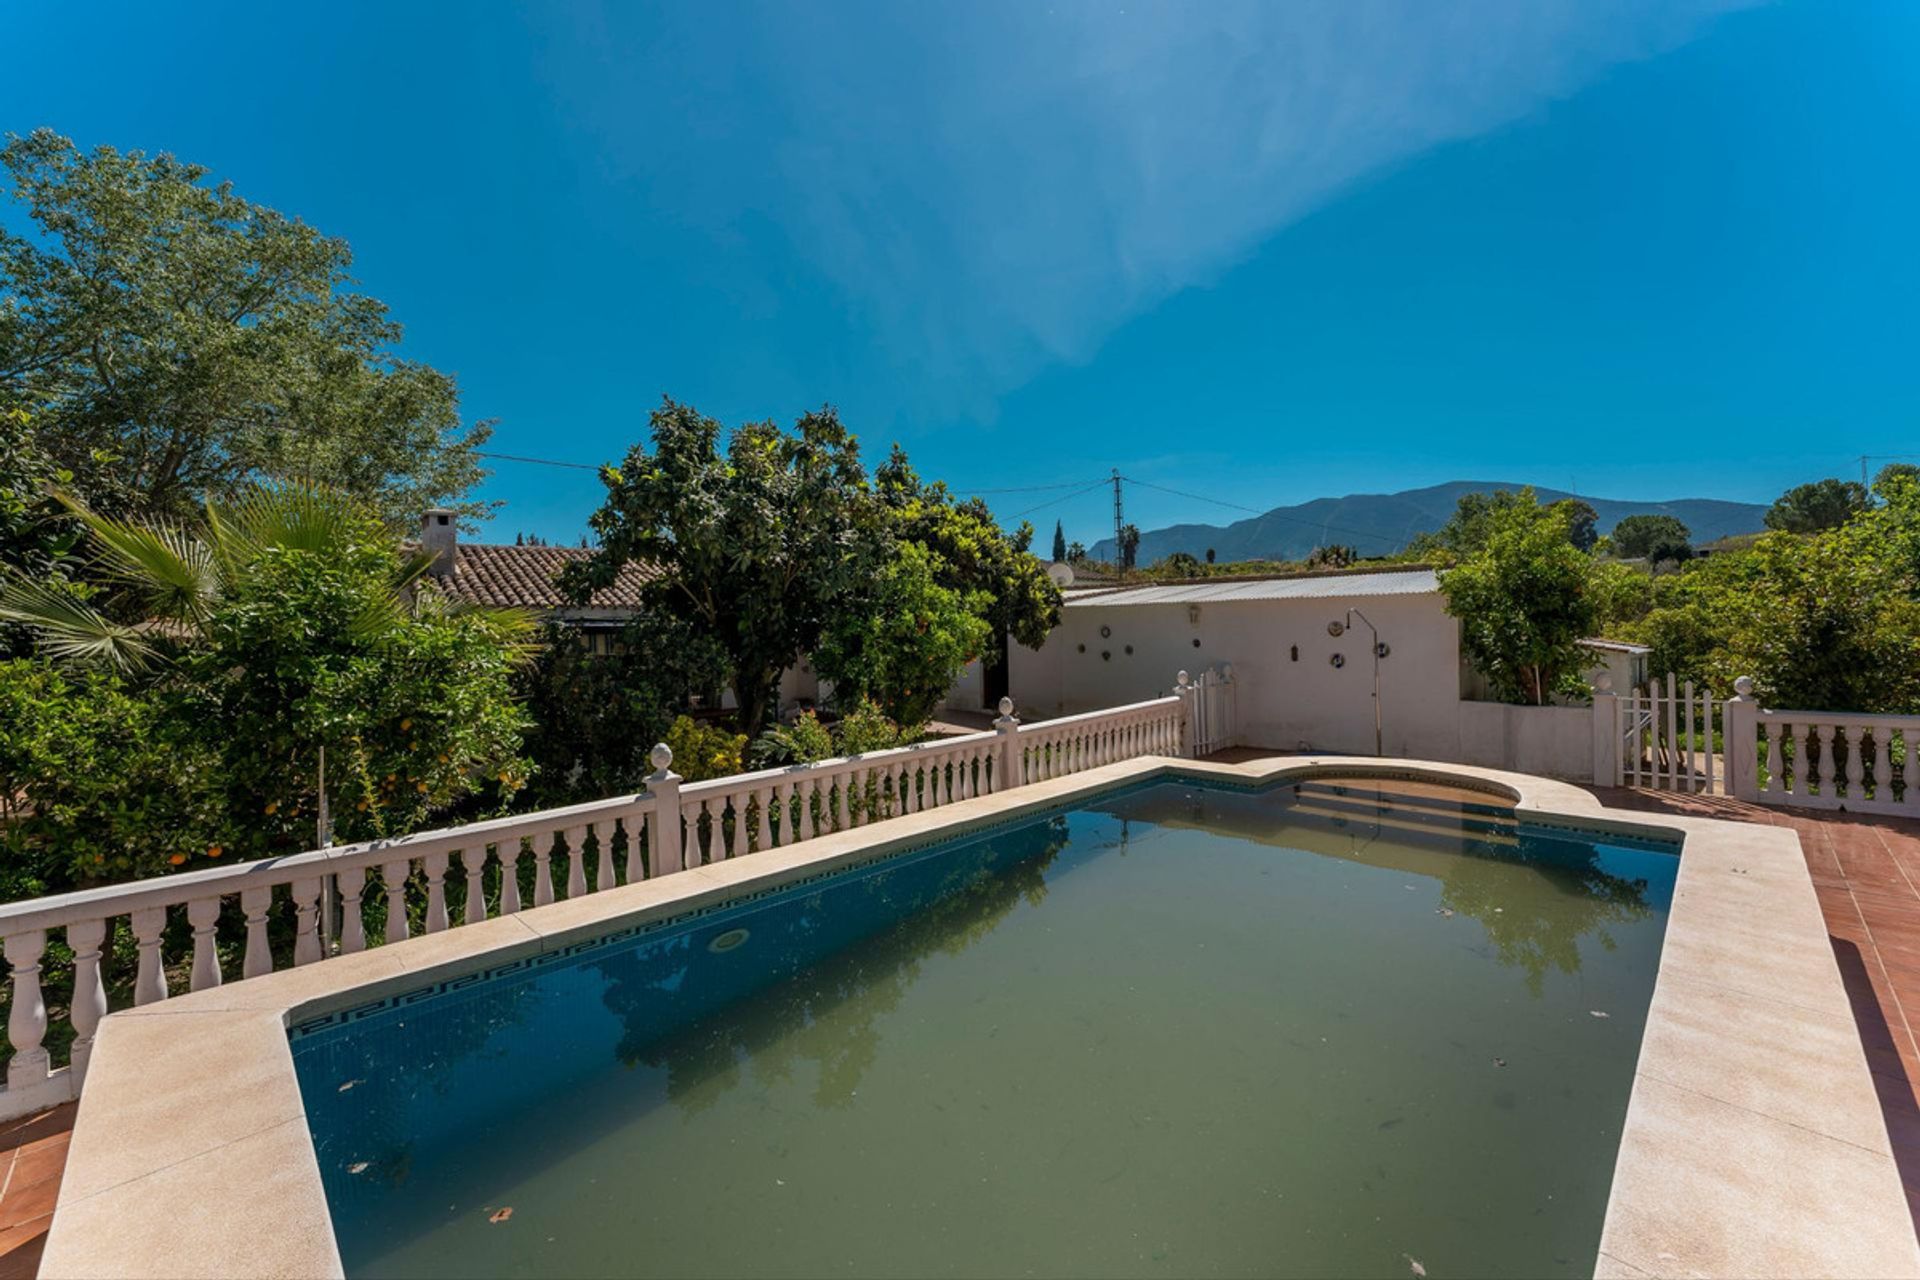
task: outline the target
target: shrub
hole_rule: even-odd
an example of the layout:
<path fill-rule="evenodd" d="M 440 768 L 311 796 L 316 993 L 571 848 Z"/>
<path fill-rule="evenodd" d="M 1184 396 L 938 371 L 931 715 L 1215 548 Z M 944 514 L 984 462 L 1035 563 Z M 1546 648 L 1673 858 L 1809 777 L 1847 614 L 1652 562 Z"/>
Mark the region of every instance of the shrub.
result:
<path fill-rule="evenodd" d="M 664 740 L 673 753 L 672 770 L 688 783 L 744 772 L 743 755 L 748 743 L 748 736 L 697 721 L 683 714 L 672 722 Z"/>
<path fill-rule="evenodd" d="M 763 732 L 753 745 L 753 761 L 756 768 L 808 763 L 831 758 L 838 752 L 830 730 L 820 721 L 816 713 L 810 710 L 801 714 L 792 725 L 776 725 Z"/>

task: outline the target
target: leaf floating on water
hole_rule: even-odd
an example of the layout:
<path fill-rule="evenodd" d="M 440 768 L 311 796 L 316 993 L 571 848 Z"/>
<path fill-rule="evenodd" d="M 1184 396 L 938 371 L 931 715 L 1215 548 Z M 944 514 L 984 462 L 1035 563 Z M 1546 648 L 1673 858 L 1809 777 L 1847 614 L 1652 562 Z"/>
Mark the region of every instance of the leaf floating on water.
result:
<path fill-rule="evenodd" d="M 503 1207 L 489 1215 L 488 1220 L 490 1224 L 501 1224 L 507 1222 L 512 1216 L 514 1210 L 510 1207 Z"/>
<path fill-rule="evenodd" d="M 1438 908 L 1435 913 L 1445 918 L 1450 918 L 1456 914 L 1452 909 L 1444 908 Z"/>
<path fill-rule="evenodd" d="M 1410 1267 L 1411 1275 L 1418 1280 L 1424 1280 L 1427 1274 L 1426 1270 L 1420 1261 L 1409 1255 L 1403 1255 Z"/>
<path fill-rule="evenodd" d="M 1598 1010 L 1590 1010 L 1590 1016 L 1597 1019 L 1605 1019 L 1610 1017 L 1609 1012 Z"/>
<path fill-rule="evenodd" d="M 365 1171 L 369 1166 L 369 1162 L 365 1161 L 358 1161 L 347 1166 L 347 1172 L 357 1175 Z"/>
<path fill-rule="evenodd" d="M 337 1092 L 344 1093 L 365 1082 L 363 1079 L 350 1079 L 339 1086 Z"/>
<path fill-rule="evenodd" d="M 1507 1065 L 1507 1061 L 1501 1057 L 1493 1057 L 1492 1062 L 1493 1066 L 1497 1068 L 1503 1068 Z"/>

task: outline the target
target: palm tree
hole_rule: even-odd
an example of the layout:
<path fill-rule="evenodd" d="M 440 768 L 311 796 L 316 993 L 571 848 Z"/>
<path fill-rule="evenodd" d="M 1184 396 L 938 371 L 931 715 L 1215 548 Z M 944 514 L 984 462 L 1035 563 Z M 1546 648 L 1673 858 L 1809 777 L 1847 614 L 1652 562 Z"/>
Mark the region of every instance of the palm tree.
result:
<path fill-rule="evenodd" d="M 73 664 L 107 667 L 126 674 L 148 674 L 168 665 L 180 647 L 206 642 L 208 626 L 223 600 L 237 594 L 271 552 L 311 552 L 326 560 L 365 546 L 379 526 L 378 516 L 359 497 L 303 484 L 253 487 L 227 502 L 208 502 L 203 519 L 190 525 L 167 520 L 119 520 L 97 515 L 69 496 L 57 495 L 91 533 L 99 571 L 112 590 L 106 610 L 63 585 L 12 574 L 0 580 L 0 618 L 27 626 L 46 655 Z M 420 553 L 401 557 L 384 592 L 369 603 L 355 627 L 363 639 L 409 620 L 443 614 L 454 608 L 439 592 L 421 587 L 432 556 Z M 528 651 L 535 621 L 522 610 L 461 610 L 481 614 L 506 645 Z"/>

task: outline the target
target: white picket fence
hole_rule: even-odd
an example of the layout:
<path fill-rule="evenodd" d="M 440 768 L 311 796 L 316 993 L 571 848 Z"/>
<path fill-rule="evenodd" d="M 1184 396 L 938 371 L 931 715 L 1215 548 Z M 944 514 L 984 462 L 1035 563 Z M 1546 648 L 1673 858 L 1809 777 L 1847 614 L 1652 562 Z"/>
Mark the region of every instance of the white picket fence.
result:
<path fill-rule="evenodd" d="M 994 730 L 884 751 L 682 785 L 661 745 L 644 792 L 565 808 L 0 905 L 0 951 L 11 971 L 10 1043 L 0 1117 L 14 1116 L 78 1096 L 96 1029 L 108 1010 L 107 969 L 119 929 L 128 929 L 134 956 L 133 1004 L 165 1000 L 182 966 L 192 992 L 269 973 L 277 965 L 269 927 L 276 917 L 292 925 L 291 965 L 298 966 L 710 863 L 751 854 L 1144 755 L 1188 754 L 1195 692 L 1185 686 L 1174 696 L 1029 725 L 1019 723 L 1005 698 Z M 43 971 L 54 932 L 72 952 L 69 1066 L 56 1067 L 46 1044 L 49 1022 Z M 366 937 L 369 899 L 381 938 Z M 222 970 L 237 947 L 238 974 Z"/>
<path fill-rule="evenodd" d="M 1192 688 L 1192 755 L 1204 756 L 1236 744 L 1236 724 L 1235 685 L 1231 665 L 1223 664 L 1202 671 L 1197 680 L 1192 680 L 1184 670 L 1178 677 L 1180 688 Z"/>
<path fill-rule="evenodd" d="M 1663 681 L 1614 697 L 1618 751 L 1614 784 L 1688 793 L 1715 793 L 1724 781 L 1721 754 L 1724 702 L 1690 680 L 1678 684 L 1670 672 Z M 1596 698 L 1596 714 L 1603 714 L 1604 704 Z"/>

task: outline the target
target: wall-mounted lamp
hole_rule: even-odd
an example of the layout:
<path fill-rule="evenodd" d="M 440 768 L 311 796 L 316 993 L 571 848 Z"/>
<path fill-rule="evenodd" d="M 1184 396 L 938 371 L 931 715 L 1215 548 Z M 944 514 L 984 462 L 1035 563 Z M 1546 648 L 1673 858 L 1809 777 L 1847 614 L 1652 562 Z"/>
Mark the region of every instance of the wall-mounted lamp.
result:
<path fill-rule="evenodd" d="M 1199 624 L 1201 614 L 1201 610 L 1199 604 L 1190 604 L 1188 608 L 1188 615 L 1190 624 L 1195 625 Z"/>

